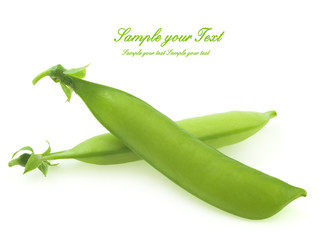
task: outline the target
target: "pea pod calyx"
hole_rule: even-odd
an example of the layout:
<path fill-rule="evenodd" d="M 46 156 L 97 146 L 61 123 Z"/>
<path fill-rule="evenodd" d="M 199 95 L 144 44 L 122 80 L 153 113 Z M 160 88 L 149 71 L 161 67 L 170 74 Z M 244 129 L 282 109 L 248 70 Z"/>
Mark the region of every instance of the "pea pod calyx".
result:
<path fill-rule="evenodd" d="M 69 81 L 69 77 L 67 76 L 70 76 L 78 78 L 84 78 L 86 75 L 86 69 L 90 64 L 84 66 L 79 68 L 65 69 L 62 65 L 58 64 L 58 65 L 52 67 L 41 73 L 34 78 L 32 82 L 33 84 L 34 85 L 40 81 L 43 78 L 47 76 L 51 77 L 51 79 L 55 82 L 59 82 L 63 91 L 67 97 L 67 101 L 69 102 L 71 98 L 73 90 L 73 85 L 72 81 Z M 64 79 L 63 81 L 61 80 Z"/>
<path fill-rule="evenodd" d="M 18 157 L 14 159 L 11 160 L 8 164 L 9 168 L 10 167 L 17 165 L 24 167 L 24 174 L 38 168 L 43 174 L 45 176 L 47 175 L 48 169 L 51 166 L 56 166 L 59 164 L 53 164 L 48 160 L 44 159 L 44 156 L 46 156 L 51 153 L 51 148 L 49 143 L 50 142 L 46 141 L 48 143 L 48 147 L 46 151 L 44 153 L 40 154 L 35 154 L 33 149 L 29 146 L 24 147 L 15 152 L 12 157 L 13 159 L 16 155 L 16 154 L 22 151 L 28 151 L 31 153 L 24 153 Z"/>

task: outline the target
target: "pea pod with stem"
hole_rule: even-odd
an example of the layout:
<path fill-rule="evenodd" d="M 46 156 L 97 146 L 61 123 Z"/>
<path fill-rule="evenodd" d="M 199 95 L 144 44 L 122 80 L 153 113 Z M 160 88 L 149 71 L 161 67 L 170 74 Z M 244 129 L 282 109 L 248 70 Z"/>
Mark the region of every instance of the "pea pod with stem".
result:
<path fill-rule="evenodd" d="M 268 121 L 276 115 L 276 111 L 269 111 L 264 113 L 244 111 L 233 111 L 229 112 L 221 113 L 186 119 L 175 123 L 211 146 L 217 148 L 237 143 L 253 135 L 267 124 Z M 69 159 L 75 159 L 86 163 L 107 165 L 124 163 L 142 159 L 138 155 L 134 153 L 128 148 L 116 137 L 108 132 L 88 139 L 69 150 L 54 152 L 47 151 L 42 154 L 35 154 L 31 147 L 22 148 L 21 150 L 30 150 L 30 154 L 25 153 L 9 162 L 9 166 L 20 165 L 25 167 L 27 162 L 30 157 L 36 157 L 43 162 L 41 170 L 46 176 L 50 160 Z"/>
<path fill-rule="evenodd" d="M 306 191 L 301 188 L 295 187 L 283 181 L 241 163 L 223 154 L 200 140 L 179 126 L 173 121 L 147 103 L 132 95 L 117 89 L 83 80 L 77 77 L 67 74 L 67 70 L 59 64 L 46 71 L 34 80 L 34 84 L 47 75 L 57 82 L 79 95 L 97 120 L 108 130 L 117 137 L 130 149 L 179 186 L 206 202 L 227 212 L 249 219 L 263 219 L 273 216 L 293 200 L 301 196 L 306 196 Z"/>

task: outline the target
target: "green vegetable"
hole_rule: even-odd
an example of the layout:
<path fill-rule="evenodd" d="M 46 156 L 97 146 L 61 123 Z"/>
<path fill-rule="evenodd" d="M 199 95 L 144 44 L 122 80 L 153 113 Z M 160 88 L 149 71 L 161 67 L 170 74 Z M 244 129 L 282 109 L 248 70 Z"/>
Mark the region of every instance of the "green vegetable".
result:
<path fill-rule="evenodd" d="M 265 113 L 236 111 L 221 113 L 177 121 L 177 124 L 203 141 L 216 148 L 236 143 L 241 141 L 256 133 L 272 118 L 277 115 L 275 111 L 270 111 Z M 106 133 L 91 138 L 79 144 L 71 149 L 63 151 L 50 153 L 50 151 L 46 151 L 45 153 L 38 155 L 38 160 L 45 161 L 63 159 L 76 159 L 87 163 L 96 164 L 115 164 L 124 163 L 132 161 L 140 160 L 141 158 L 128 149 L 120 140 L 110 133 Z M 9 162 L 9 166 L 20 165 L 24 166 L 30 156 L 35 155 L 32 148 L 29 147 L 21 150 L 30 150 L 31 154 L 24 154 L 18 157 L 18 159 L 14 159 Z M 47 166 L 39 170 L 44 170 L 47 174 Z M 24 164 L 20 158 L 24 160 Z"/>
<path fill-rule="evenodd" d="M 306 191 L 288 184 L 274 177 L 268 175 L 228 157 L 204 143 L 180 127 L 170 119 L 143 101 L 127 93 L 120 90 L 86 81 L 65 73 L 65 69 L 60 65 L 56 65 L 32 81 L 34 84 L 47 74 L 55 81 L 65 85 L 79 95 L 92 113 L 102 125 L 121 140 L 125 145 L 174 182 L 199 198 L 227 212 L 250 219 L 262 219 L 272 216 L 292 201 L 301 196 L 306 196 Z"/>

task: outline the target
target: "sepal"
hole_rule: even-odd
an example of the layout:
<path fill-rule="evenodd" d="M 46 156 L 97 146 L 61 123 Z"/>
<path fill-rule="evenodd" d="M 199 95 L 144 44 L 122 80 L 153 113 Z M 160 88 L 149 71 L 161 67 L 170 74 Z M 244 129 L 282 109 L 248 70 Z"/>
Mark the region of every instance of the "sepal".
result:
<path fill-rule="evenodd" d="M 86 75 L 86 69 L 90 64 L 87 65 L 79 68 L 74 68 L 67 70 L 63 72 L 64 74 L 72 76 L 77 78 L 81 78 L 81 79 L 85 77 Z"/>
<path fill-rule="evenodd" d="M 25 167 L 24 172 L 24 174 L 37 168 L 42 164 L 42 160 L 41 155 L 32 154 L 28 160 Z"/>
<path fill-rule="evenodd" d="M 60 82 L 60 85 L 67 98 L 67 100 L 65 101 L 69 102 L 70 102 L 70 101 L 72 94 L 73 90 L 71 88 L 64 84 Z"/>

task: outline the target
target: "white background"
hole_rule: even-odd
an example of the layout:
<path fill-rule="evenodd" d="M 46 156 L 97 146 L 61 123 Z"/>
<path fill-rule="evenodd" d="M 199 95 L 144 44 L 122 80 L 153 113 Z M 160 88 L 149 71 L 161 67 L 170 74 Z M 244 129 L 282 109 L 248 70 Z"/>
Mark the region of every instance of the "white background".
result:
<path fill-rule="evenodd" d="M 281 238 L 304 239 L 311 236 L 323 237 L 324 199 L 324 87 L 324 27 L 325 17 L 321 1 L 160 1 L 3 1 L 0 5 L 1 124 L 0 188 L 0 239 L 247 239 L 270 239 Z M 66 103 L 61 87 L 48 78 L 33 87 L 30 80 L 40 72 L 59 63 L 68 68 L 82 66 L 91 62 L 86 79 L 125 90 L 143 99 L 173 119 L 177 120 L 190 117 L 233 110 L 269 111 L 274 109 L 279 114 L 262 131 L 244 142 L 220 149 L 224 153 L 260 170 L 307 190 L 309 196 L 296 200 L 272 218 L 259 221 L 246 220 L 221 211 L 197 199 L 170 181 L 143 161 L 113 166 L 94 166 L 71 160 L 62 160 L 60 166 L 50 169 L 46 179 L 37 171 L 23 175 L 22 167 L 7 168 L 12 152 L 25 145 L 31 145 L 38 154 L 47 148 L 45 140 L 50 140 L 53 151 L 67 149 L 92 136 L 105 132 L 104 128 L 96 121 L 78 97 L 74 94 L 70 104 Z M 161 26 L 163 36 L 170 34 L 196 34 L 201 27 L 213 27 L 212 34 L 226 33 L 220 43 L 170 43 L 162 49 L 157 43 L 145 43 L 140 47 L 135 43 L 114 42 L 119 27 L 132 27 L 132 34 L 152 34 Z M 176 57 L 169 56 L 134 57 L 121 55 L 123 48 L 133 50 L 145 49 L 162 50 L 212 50 L 209 56 Z"/>

